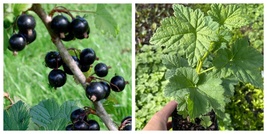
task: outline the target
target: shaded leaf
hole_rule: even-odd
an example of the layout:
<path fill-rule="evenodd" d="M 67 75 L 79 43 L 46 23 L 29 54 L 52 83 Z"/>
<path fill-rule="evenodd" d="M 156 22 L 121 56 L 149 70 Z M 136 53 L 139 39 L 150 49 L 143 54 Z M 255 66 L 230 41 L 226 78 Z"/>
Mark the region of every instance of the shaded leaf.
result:
<path fill-rule="evenodd" d="M 105 5 L 106 4 L 97 4 L 97 7 L 95 15 L 95 21 L 94 21 L 97 28 L 103 31 L 103 33 L 109 33 L 114 36 L 116 36 L 117 35 L 119 30 L 118 29 L 118 25 L 116 21 L 110 13 L 106 10 Z"/>
<path fill-rule="evenodd" d="M 14 16 L 18 16 L 19 15 L 24 11 L 28 10 L 32 5 L 33 4 L 15 4 L 11 5 L 13 6 L 13 12 Z"/>
<path fill-rule="evenodd" d="M 13 105 L 12 106 L 10 109 L 6 110 L 4 110 L 4 130 L 26 130 L 28 127 L 30 119 L 30 116 L 28 107 L 21 101 L 19 101 Z"/>
<path fill-rule="evenodd" d="M 39 128 L 42 130 L 65 130 L 65 129 L 69 122 L 69 120 L 65 118 L 60 118 L 55 120 L 54 119 L 51 123 L 47 124 L 47 126 Z"/>
<path fill-rule="evenodd" d="M 188 63 L 186 59 L 174 54 L 175 55 L 164 55 L 162 61 L 162 62 L 168 69 L 172 69 L 175 68 L 175 69 L 180 67 L 184 67 L 188 66 Z"/>
<path fill-rule="evenodd" d="M 192 89 L 188 91 L 190 91 L 190 94 L 188 100 L 188 111 L 190 118 L 195 118 L 210 111 L 210 108 L 208 104 L 208 101 L 206 97 L 203 93 L 196 89 Z"/>

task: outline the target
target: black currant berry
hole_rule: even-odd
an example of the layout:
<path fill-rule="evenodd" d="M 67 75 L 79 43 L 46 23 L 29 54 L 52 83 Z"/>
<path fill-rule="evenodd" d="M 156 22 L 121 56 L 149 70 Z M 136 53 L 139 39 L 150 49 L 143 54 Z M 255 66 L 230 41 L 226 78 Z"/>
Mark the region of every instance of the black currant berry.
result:
<path fill-rule="evenodd" d="M 79 16 L 76 17 L 76 18 L 72 20 L 71 25 L 71 30 L 75 37 L 79 39 L 87 38 L 89 37 L 90 29 L 90 28 L 87 21 L 83 18 Z"/>
<path fill-rule="evenodd" d="M 89 65 L 93 64 L 96 58 L 96 55 L 94 50 L 90 48 L 86 48 L 85 50 L 84 48 L 80 54 L 80 63 L 83 65 Z"/>
<path fill-rule="evenodd" d="M 33 16 L 25 14 L 23 14 L 19 16 L 17 20 L 17 25 L 19 29 L 19 31 L 23 32 L 24 33 L 28 33 L 28 35 L 31 35 L 32 31 L 35 27 L 36 26 L 36 22 Z"/>
<path fill-rule="evenodd" d="M 87 98 L 94 102 L 94 101 L 98 101 L 102 99 L 106 96 L 106 93 L 104 88 L 100 82 L 91 82 L 90 85 L 89 84 L 86 88 L 86 94 Z"/>
<path fill-rule="evenodd" d="M 126 124 L 122 129 L 122 130 L 127 131 L 132 130 L 132 125 L 130 124 Z"/>
<path fill-rule="evenodd" d="M 88 130 L 100 130 L 100 126 L 97 121 L 93 120 L 88 120 L 87 122 L 89 127 Z"/>
<path fill-rule="evenodd" d="M 54 69 L 49 73 L 48 78 L 50 86 L 54 87 L 55 88 L 63 86 L 66 82 L 67 79 L 66 74 L 65 72 L 59 69 Z"/>
<path fill-rule="evenodd" d="M 68 130 L 73 130 L 74 128 L 73 129 L 73 124 L 69 124 L 68 127 L 67 125 L 65 129 Z"/>
<path fill-rule="evenodd" d="M 74 123 L 74 130 L 88 130 L 89 128 L 88 124 L 84 121 L 78 121 Z"/>
<path fill-rule="evenodd" d="M 130 121 L 131 122 L 132 121 L 132 117 L 130 116 L 125 117 L 121 122 L 122 123 L 124 123 L 126 120 L 127 122 Z"/>
<path fill-rule="evenodd" d="M 105 77 L 108 73 L 108 66 L 106 64 L 102 63 L 98 63 L 94 68 L 94 70 L 97 76 L 101 77 Z"/>
<path fill-rule="evenodd" d="M 22 34 L 25 38 L 27 42 L 27 44 L 29 44 L 33 42 L 36 38 L 37 35 L 35 30 L 33 28 L 32 33 L 33 34 L 23 33 L 24 32 L 19 32 L 19 34 Z"/>
<path fill-rule="evenodd" d="M 119 92 L 124 90 L 126 83 L 123 77 L 119 76 L 115 76 L 111 79 L 110 83 L 111 89 L 116 92 Z"/>
<path fill-rule="evenodd" d="M 70 32 L 69 32 L 64 36 L 66 37 L 61 39 L 64 41 L 70 41 L 74 39 L 74 34 Z"/>
<path fill-rule="evenodd" d="M 110 85 L 106 82 L 102 81 L 99 83 L 101 83 L 106 93 L 105 97 L 103 98 L 107 99 L 110 94 Z"/>
<path fill-rule="evenodd" d="M 77 121 L 82 121 L 88 118 L 87 117 L 85 110 L 81 109 L 77 109 L 75 110 L 71 113 L 70 118 L 73 123 Z"/>
<path fill-rule="evenodd" d="M 86 72 L 90 69 L 90 65 L 81 65 L 81 68 L 80 68 L 82 72 Z"/>
<path fill-rule="evenodd" d="M 62 59 L 60 55 L 57 51 L 51 51 L 47 53 L 45 57 L 45 62 L 46 66 L 53 69 L 55 68 L 59 68 L 63 63 Z"/>
<path fill-rule="evenodd" d="M 58 15 L 54 17 L 51 22 L 51 30 L 52 28 L 54 32 L 60 36 L 60 38 L 65 38 L 65 34 L 67 34 L 69 32 L 70 28 L 70 24 L 69 20 L 64 16 L 62 15 Z"/>
<path fill-rule="evenodd" d="M 9 42 L 9 48 L 14 51 L 20 51 L 24 49 L 27 43 L 25 37 L 21 34 L 14 34 L 10 37 Z"/>
<path fill-rule="evenodd" d="M 64 63 L 63 64 L 63 68 L 66 73 L 70 75 L 74 75 L 73 74 L 69 67 Z M 79 59 L 75 56 L 72 56 L 73 59 L 79 68 L 81 68 Z"/>

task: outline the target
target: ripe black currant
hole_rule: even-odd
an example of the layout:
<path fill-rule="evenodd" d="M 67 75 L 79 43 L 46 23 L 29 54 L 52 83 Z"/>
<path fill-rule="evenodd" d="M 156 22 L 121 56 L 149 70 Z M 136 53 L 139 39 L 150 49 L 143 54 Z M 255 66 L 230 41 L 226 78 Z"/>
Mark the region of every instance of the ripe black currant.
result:
<path fill-rule="evenodd" d="M 85 121 L 78 121 L 74 123 L 74 130 L 88 130 L 89 126 L 88 125 Z"/>
<path fill-rule="evenodd" d="M 121 130 L 127 131 L 132 130 L 132 125 L 130 124 L 126 124 Z"/>
<path fill-rule="evenodd" d="M 76 18 L 72 20 L 71 25 L 71 30 L 76 38 L 80 39 L 87 38 L 89 37 L 90 29 L 90 28 L 87 21 L 83 18 L 79 16 L 76 17 Z"/>
<path fill-rule="evenodd" d="M 108 73 L 108 66 L 105 64 L 103 63 L 99 63 L 95 65 L 97 66 L 94 67 L 94 70 L 97 76 L 101 77 L 105 77 Z"/>
<path fill-rule="evenodd" d="M 74 110 L 71 114 L 70 117 L 70 118 L 73 123 L 77 121 L 82 121 L 88 118 L 87 117 L 85 110 L 79 108 L 79 109 Z"/>
<path fill-rule="evenodd" d="M 64 41 L 70 41 L 74 39 L 74 34 L 72 32 L 68 32 L 65 36 L 66 37 L 61 39 Z"/>
<path fill-rule="evenodd" d="M 96 58 L 96 54 L 94 50 L 90 48 L 86 48 L 85 50 L 84 48 L 80 54 L 80 63 L 83 65 L 90 65 L 94 63 L 92 62 L 94 62 Z"/>
<path fill-rule="evenodd" d="M 105 97 L 103 98 L 107 99 L 110 94 L 110 85 L 106 82 L 102 81 L 99 83 L 101 83 L 106 93 Z"/>
<path fill-rule="evenodd" d="M 132 121 L 132 117 L 130 116 L 125 117 L 121 122 L 122 123 L 124 123 L 126 120 L 127 122 L 130 121 L 131 122 Z"/>
<path fill-rule="evenodd" d="M 120 92 L 120 91 L 124 90 L 126 83 L 123 77 L 119 76 L 116 76 L 112 77 L 112 78 L 110 82 L 111 89 L 116 92 Z"/>
<path fill-rule="evenodd" d="M 22 34 L 25 38 L 27 42 L 27 44 L 29 44 L 33 42 L 36 38 L 36 32 L 33 28 L 32 33 L 32 34 L 25 33 L 23 32 L 19 32 L 19 34 Z"/>
<path fill-rule="evenodd" d="M 65 33 L 66 35 L 69 31 L 70 27 L 70 23 L 68 19 L 63 15 L 58 15 L 54 17 L 51 22 L 51 30 L 52 28 L 54 32 L 60 36 L 60 38 L 65 38 Z"/>
<path fill-rule="evenodd" d="M 24 49 L 27 43 L 25 37 L 21 34 L 14 34 L 10 37 L 9 42 L 9 48 L 14 51 L 20 51 Z"/>
<path fill-rule="evenodd" d="M 73 74 L 69 67 L 64 63 L 63 64 L 63 68 L 66 73 L 70 75 L 74 75 Z M 72 56 L 73 59 L 79 68 L 81 68 L 79 59 L 75 56 Z"/>
<path fill-rule="evenodd" d="M 81 65 L 81 70 L 82 72 L 86 72 L 90 69 L 90 65 Z"/>
<path fill-rule="evenodd" d="M 49 73 L 48 78 L 50 86 L 54 87 L 55 88 L 63 86 L 66 82 L 67 79 L 66 74 L 65 72 L 59 69 L 54 69 Z"/>
<path fill-rule="evenodd" d="M 87 120 L 89 121 L 85 121 L 87 122 L 89 127 L 88 130 L 100 130 L 100 127 L 97 121 L 93 120 Z"/>
<path fill-rule="evenodd" d="M 36 24 L 34 17 L 30 15 L 24 14 L 23 14 L 19 16 L 17 20 L 17 25 L 19 29 L 19 31 L 23 32 L 24 33 L 29 33 L 30 36 L 32 32 L 31 31 L 35 28 Z"/>
<path fill-rule="evenodd" d="M 53 69 L 54 68 L 59 68 L 62 64 L 63 63 L 62 59 L 60 55 L 57 51 L 51 51 L 47 53 L 45 57 L 45 62 L 46 66 Z"/>
<path fill-rule="evenodd" d="M 73 124 L 69 124 L 68 127 L 67 125 L 65 129 L 68 130 L 73 130 L 74 128 L 73 129 Z"/>
<path fill-rule="evenodd" d="M 86 94 L 87 98 L 94 102 L 94 101 L 98 101 L 102 99 L 106 96 L 106 92 L 105 92 L 104 88 L 100 82 L 91 82 L 86 88 Z"/>

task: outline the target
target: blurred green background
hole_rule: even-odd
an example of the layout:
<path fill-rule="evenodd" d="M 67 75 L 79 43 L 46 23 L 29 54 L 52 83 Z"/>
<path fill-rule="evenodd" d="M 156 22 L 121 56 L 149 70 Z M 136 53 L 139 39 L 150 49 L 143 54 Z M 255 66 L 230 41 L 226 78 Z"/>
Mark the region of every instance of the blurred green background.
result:
<path fill-rule="evenodd" d="M 36 23 L 36 27 L 37 37 L 35 41 L 27 46 L 16 56 L 13 56 L 12 52 L 7 49 L 8 39 L 12 33 L 12 29 L 4 30 L 4 91 L 10 94 L 11 99 L 16 101 L 21 100 L 30 106 L 36 105 L 43 100 L 53 98 L 61 105 L 64 101 L 76 101 L 79 107 L 88 106 L 92 106 L 91 101 L 87 99 L 84 90 L 81 85 L 76 84 L 72 76 L 68 74 L 66 84 L 62 87 L 55 89 L 49 87 L 48 82 L 48 75 L 51 70 L 45 66 L 44 59 L 47 52 L 54 50 L 56 50 L 56 48 L 52 42 L 48 32 L 38 16 L 34 12 L 30 11 L 28 13 L 34 16 Z M 129 83 L 123 91 L 118 93 L 112 92 L 107 100 L 103 100 L 102 102 L 106 110 L 117 125 L 120 125 L 121 120 L 125 117 L 131 115 L 132 111 L 132 63 L 131 51 L 132 45 L 132 16 L 131 18 L 132 13 L 131 4 L 107 4 L 105 6 L 107 10 L 117 22 L 119 33 L 115 36 L 107 33 L 102 29 L 98 29 L 94 23 L 94 13 L 74 12 L 70 12 L 75 16 L 77 15 L 84 16 L 88 22 L 91 30 L 90 34 L 90 38 L 81 40 L 76 39 L 76 40 L 68 42 L 64 42 L 66 48 L 76 48 L 81 50 L 85 48 L 91 48 L 95 50 L 97 56 L 100 60 L 95 62 L 94 65 L 100 62 L 106 63 L 107 65 L 112 67 L 105 79 L 109 81 L 115 74 L 123 76 Z M 56 6 L 62 6 L 70 10 L 89 11 L 96 11 L 96 4 L 42 4 L 42 6 L 48 13 Z M 92 118 L 98 121 L 101 126 L 101 130 L 105 130 L 107 129 L 97 116 L 92 116 Z M 4 99 L 4 107 L 10 105 L 8 101 Z M 8 5 L 4 3 L 4 8 L 8 7 Z M 8 13 L 4 15 L 4 19 Z"/>

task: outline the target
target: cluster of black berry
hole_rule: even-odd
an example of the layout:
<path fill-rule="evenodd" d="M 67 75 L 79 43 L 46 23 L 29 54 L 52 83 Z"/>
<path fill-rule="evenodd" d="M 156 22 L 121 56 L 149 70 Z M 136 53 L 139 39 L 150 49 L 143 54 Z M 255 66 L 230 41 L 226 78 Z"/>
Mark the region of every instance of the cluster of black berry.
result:
<path fill-rule="evenodd" d="M 100 130 L 100 127 L 97 121 L 88 119 L 88 115 L 90 114 L 90 110 L 86 109 L 87 110 L 81 109 L 77 109 L 73 111 L 70 116 L 70 119 L 72 123 L 68 125 L 67 124 L 66 130 L 91 130 L 95 131 Z"/>
<path fill-rule="evenodd" d="M 82 39 L 87 38 L 89 37 L 90 29 L 88 22 L 83 18 L 79 16 L 78 15 L 75 19 L 74 17 L 71 23 L 68 19 L 68 18 L 61 14 L 54 17 L 53 18 L 51 22 L 51 29 L 53 29 L 54 33 L 55 33 L 64 41 L 70 41 L 76 38 L 78 39 Z"/>
<path fill-rule="evenodd" d="M 125 131 L 132 130 L 132 117 L 130 116 L 128 116 L 124 118 L 121 122 L 121 124 L 119 128 L 120 131 Z"/>
<path fill-rule="evenodd" d="M 9 40 L 9 44 L 8 49 L 14 52 L 17 52 L 22 50 L 26 47 L 25 46 L 33 42 L 36 38 L 36 32 L 34 28 L 35 28 L 36 24 L 34 17 L 30 15 L 25 14 L 21 14 L 17 19 L 16 23 L 19 30 L 19 32 L 12 35 Z"/>

